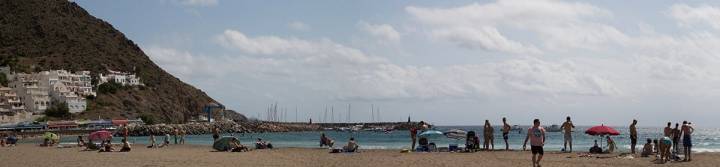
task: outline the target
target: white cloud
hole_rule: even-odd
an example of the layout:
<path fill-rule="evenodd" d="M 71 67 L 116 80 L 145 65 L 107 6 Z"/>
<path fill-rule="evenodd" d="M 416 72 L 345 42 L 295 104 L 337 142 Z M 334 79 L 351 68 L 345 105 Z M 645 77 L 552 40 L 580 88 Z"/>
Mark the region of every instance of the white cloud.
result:
<path fill-rule="evenodd" d="M 396 41 L 400 39 L 400 33 L 393 28 L 393 26 L 386 24 L 372 24 L 362 21 L 358 23 L 359 28 L 369 34 L 375 37 L 379 38 L 383 40 Z"/>
<path fill-rule="evenodd" d="M 298 21 L 293 21 L 288 24 L 288 27 L 293 30 L 300 31 L 307 31 L 311 29 L 312 28 L 308 25 L 302 22 Z"/>
<path fill-rule="evenodd" d="M 675 4 L 671 6 L 669 14 L 670 16 L 678 21 L 681 26 L 689 26 L 699 24 L 708 25 L 716 29 L 720 29 L 720 9 L 712 6 L 706 5 L 702 5 L 695 7 L 690 6 L 685 4 Z"/>
<path fill-rule="evenodd" d="M 613 27 L 593 22 L 588 20 L 612 17 L 610 12 L 588 4 L 548 0 L 525 1 L 517 0 L 501 0 L 493 3 L 481 4 L 475 3 L 454 8 L 427 8 L 410 6 L 405 9 L 418 21 L 429 26 L 431 34 L 453 34 L 439 37 L 450 40 L 462 46 L 476 46 L 485 50 L 515 53 L 538 53 L 537 49 L 533 44 L 518 42 L 518 39 L 511 39 L 502 34 L 516 31 L 531 34 L 545 46 L 545 50 L 564 50 L 576 48 L 593 49 L 600 45 L 615 42 L 621 42 L 628 37 Z M 509 30 L 504 32 L 498 30 Z"/>
<path fill-rule="evenodd" d="M 218 0 L 180 0 L 180 3 L 184 5 L 193 6 L 215 6 L 218 4 Z"/>
<path fill-rule="evenodd" d="M 428 99 L 453 97 L 460 98 L 474 98 L 492 95 L 503 95 L 509 93 L 516 93 L 530 95 L 566 95 L 597 96 L 614 95 L 619 92 L 610 82 L 596 75 L 577 72 L 570 62 L 559 64 L 542 60 L 537 58 L 524 57 L 503 61 L 478 64 L 454 65 L 442 67 L 399 65 L 385 59 L 368 55 L 362 51 L 327 40 L 314 41 L 294 38 L 285 38 L 274 36 L 250 37 L 239 31 L 227 30 L 217 37 L 218 42 L 227 48 L 238 51 L 239 58 L 228 61 L 214 61 L 223 64 L 251 64 L 244 61 L 257 61 L 254 59 L 273 59 L 273 64 L 267 63 L 260 69 L 244 68 L 244 74 L 259 73 L 271 78 L 279 72 L 295 85 L 327 93 L 338 99 L 354 100 L 384 99 Z M 238 68 L 237 65 L 216 65 L 216 67 Z"/>

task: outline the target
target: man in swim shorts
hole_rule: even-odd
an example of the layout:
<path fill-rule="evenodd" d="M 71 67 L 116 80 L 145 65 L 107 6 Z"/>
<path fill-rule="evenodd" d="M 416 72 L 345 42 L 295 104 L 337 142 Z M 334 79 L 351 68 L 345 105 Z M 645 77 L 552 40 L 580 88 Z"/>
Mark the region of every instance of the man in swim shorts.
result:
<path fill-rule="evenodd" d="M 572 129 L 576 127 L 574 125 L 572 122 L 570 117 L 569 116 L 566 118 L 566 122 L 564 122 L 561 126 L 562 130 L 563 128 L 564 136 L 564 148 L 563 150 L 568 152 L 572 152 Z M 569 144 L 570 148 L 568 151 L 567 147 Z"/>
<path fill-rule="evenodd" d="M 684 161 L 691 161 L 692 159 L 691 153 L 692 143 L 691 136 L 694 131 L 694 129 L 691 124 L 690 125 L 687 121 L 683 121 L 683 124 L 681 129 L 683 146 L 684 146 L 684 152 L 686 156 L 685 157 Z"/>
<path fill-rule="evenodd" d="M 526 150 L 526 146 L 529 139 L 531 142 L 531 151 L 533 155 L 532 158 L 533 163 L 533 167 L 541 167 L 540 162 L 542 159 L 544 152 L 543 148 L 545 139 L 545 130 L 544 128 L 540 126 L 540 120 L 536 118 L 533 122 L 533 126 L 532 127 L 528 129 L 528 135 L 527 135 L 523 145 L 523 150 Z"/>

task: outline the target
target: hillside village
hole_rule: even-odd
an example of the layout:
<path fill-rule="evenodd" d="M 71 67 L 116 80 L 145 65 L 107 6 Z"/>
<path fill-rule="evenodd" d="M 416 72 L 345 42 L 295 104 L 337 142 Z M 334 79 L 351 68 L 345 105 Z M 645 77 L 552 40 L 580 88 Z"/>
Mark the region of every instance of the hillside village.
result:
<path fill-rule="evenodd" d="M 8 67 L 0 67 L 0 77 L 4 78 L 1 86 L 0 84 L 0 123 L 14 123 L 34 120 L 45 115 L 47 110 L 52 110 L 54 106 L 65 107 L 69 113 L 79 113 L 87 110 L 88 100 L 96 97 L 98 93 L 98 89 L 104 84 L 116 84 L 122 86 L 144 86 L 140 78 L 133 73 L 109 70 L 105 73 L 100 73 L 94 78 L 90 71 L 77 71 L 73 72 L 64 70 L 52 70 L 29 73 L 16 72 Z"/>

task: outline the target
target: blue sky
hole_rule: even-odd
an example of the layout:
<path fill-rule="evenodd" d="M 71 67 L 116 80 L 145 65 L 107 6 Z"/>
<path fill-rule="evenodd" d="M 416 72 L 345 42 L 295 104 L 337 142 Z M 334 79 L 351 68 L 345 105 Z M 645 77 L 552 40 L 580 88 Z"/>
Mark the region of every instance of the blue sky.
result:
<path fill-rule="evenodd" d="M 371 104 L 379 107 L 382 121 L 400 121 L 411 117 L 442 125 L 474 125 L 488 119 L 497 125 L 502 117 L 508 117 L 511 124 L 529 124 L 534 117 L 558 125 L 568 114 L 580 125 L 628 125 L 632 119 L 638 119 L 643 126 L 661 126 L 664 122 L 689 120 L 700 126 L 720 126 L 713 118 L 719 118 L 720 69 L 720 3 L 713 1 L 604 1 L 600 2 L 539 0 L 535 1 L 502 0 L 495 1 L 257 1 L 193 0 L 101 1 L 75 0 L 93 15 L 110 23 L 139 45 L 153 61 L 170 73 L 201 89 L 230 108 L 252 117 L 265 118 L 265 108 L 274 101 L 288 110 L 287 120 L 294 121 L 296 106 L 300 111 L 297 118 L 304 121 L 309 117 L 321 121 L 324 107 L 335 107 L 335 121 L 347 121 L 347 105 L 351 104 L 352 122 L 369 121 Z"/>

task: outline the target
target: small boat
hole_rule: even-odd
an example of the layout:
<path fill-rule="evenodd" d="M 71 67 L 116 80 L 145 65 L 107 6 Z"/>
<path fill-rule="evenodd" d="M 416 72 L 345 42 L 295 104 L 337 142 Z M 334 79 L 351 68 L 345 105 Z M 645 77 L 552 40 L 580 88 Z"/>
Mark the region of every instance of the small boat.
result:
<path fill-rule="evenodd" d="M 561 132 L 562 130 L 562 129 L 559 125 L 555 124 L 554 124 L 549 127 L 545 127 L 545 130 L 548 132 Z"/>
<path fill-rule="evenodd" d="M 518 125 L 513 125 L 511 129 L 511 131 L 522 131 L 523 129 Z"/>

